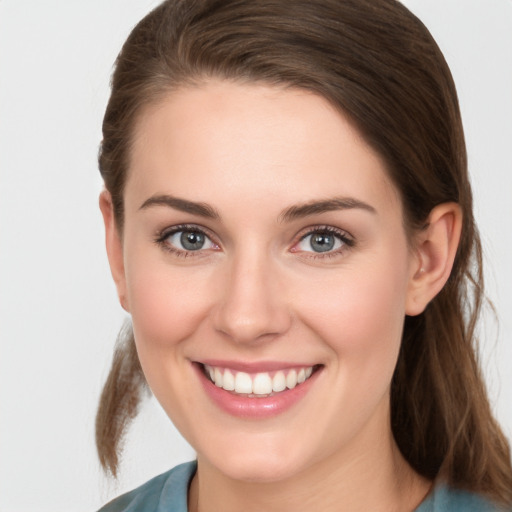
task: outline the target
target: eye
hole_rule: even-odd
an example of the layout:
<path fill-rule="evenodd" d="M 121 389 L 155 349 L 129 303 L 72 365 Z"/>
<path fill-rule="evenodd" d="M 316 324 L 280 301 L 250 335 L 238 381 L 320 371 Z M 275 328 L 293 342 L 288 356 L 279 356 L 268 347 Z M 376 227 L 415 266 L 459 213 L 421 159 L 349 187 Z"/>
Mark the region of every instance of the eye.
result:
<path fill-rule="evenodd" d="M 326 253 L 338 253 L 346 247 L 351 247 L 354 245 L 354 241 L 345 232 L 332 228 L 325 227 L 321 228 L 315 228 L 300 238 L 299 242 L 292 248 L 292 252 L 311 252 L 319 254 Z"/>
<path fill-rule="evenodd" d="M 165 246 L 166 249 L 176 253 L 185 255 L 188 253 L 211 249 L 218 249 L 218 247 L 204 231 L 196 227 L 190 226 L 177 226 L 169 230 L 168 230 L 158 237 L 156 241 L 160 244 Z"/>

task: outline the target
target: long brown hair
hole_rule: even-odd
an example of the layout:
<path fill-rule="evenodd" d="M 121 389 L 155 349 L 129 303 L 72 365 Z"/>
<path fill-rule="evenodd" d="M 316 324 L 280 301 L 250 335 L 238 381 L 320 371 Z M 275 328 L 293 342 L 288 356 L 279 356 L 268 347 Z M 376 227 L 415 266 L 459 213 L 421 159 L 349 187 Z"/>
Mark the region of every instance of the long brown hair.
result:
<path fill-rule="evenodd" d="M 476 356 L 475 325 L 483 299 L 481 246 L 472 211 L 472 195 L 468 177 L 465 144 L 455 86 L 444 57 L 425 26 L 397 0 L 168 0 L 152 11 L 134 28 L 118 57 L 112 81 L 112 93 L 105 113 L 99 165 L 106 187 L 112 197 L 118 230 L 123 227 L 123 190 L 130 161 L 131 138 L 137 118 L 147 104 L 154 103 L 177 88 L 206 81 L 209 77 L 306 89 L 324 97 L 354 122 L 368 143 L 382 156 L 403 201 L 405 226 L 410 234 L 423 226 L 431 210 L 440 203 L 455 201 L 461 206 L 464 220 L 461 240 L 449 281 L 419 317 L 406 317 L 400 355 L 392 382 L 391 399 L 392 430 L 403 456 L 418 473 L 430 479 L 441 477 L 453 486 L 480 492 L 502 503 L 512 503 L 512 473 L 508 443 L 492 415 Z M 115 475 L 117 468 L 117 447 L 140 398 L 140 389 L 145 385 L 132 341 L 117 350 L 109 379 L 102 394 L 97 417 L 97 445 L 102 465 Z"/>

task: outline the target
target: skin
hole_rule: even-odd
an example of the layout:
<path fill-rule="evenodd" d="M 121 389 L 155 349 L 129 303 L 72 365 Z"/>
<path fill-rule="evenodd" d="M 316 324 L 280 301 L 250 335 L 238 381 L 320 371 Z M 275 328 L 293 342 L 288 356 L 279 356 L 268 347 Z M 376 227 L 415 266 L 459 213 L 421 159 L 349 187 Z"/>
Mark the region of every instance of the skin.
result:
<path fill-rule="evenodd" d="M 431 212 L 429 227 L 409 241 L 405 233 L 401 200 L 378 154 L 362 139 L 357 130 L 322 98 L 304 91 L 210 80 L 201 86 L 176 91 L 163 101 L 146 109 L 137 123 L 125 195 L 125 221 L 122 235 L 115 226 L 108 191 L 99 200 L 105 221 L 108 254 L 121 303 L 132 316 L 138 354 L 150 388 L 176 426 L 198 453 L 198 472 L 190 487 L 189 506 L 192 511 L 285 510 L 343 510 L 413 510 L 431 486 L 412 470 L 399 453 L 390 431 L 389 388 L 399 350 L 404 316 L 420 313 L 448 279 L 460 233 L 461 215 L 456 204 L 439 205 Z M 266 419 L 238 418 L 219 409 L 204 392 L 192 362 L 216 359 L 250 362 L 277 361 L 300 365 L 322 365 L 306 396 L 285 412 Z M 198 226 L 210 237 L 202 250 L 185 252 L 177 236 L 164 238 L 170 228 L 184 224 Z M 336 229 L 336 248 L 325 253 L 314 252 L 308 233 Z M 331 209 L 293 215 L 302 206 L 333 199 L 350 200 L 356 207 Z M 208 210 L 182 211 L 183 203 L 162 204 L 162 195 L 208 205 Z"/>

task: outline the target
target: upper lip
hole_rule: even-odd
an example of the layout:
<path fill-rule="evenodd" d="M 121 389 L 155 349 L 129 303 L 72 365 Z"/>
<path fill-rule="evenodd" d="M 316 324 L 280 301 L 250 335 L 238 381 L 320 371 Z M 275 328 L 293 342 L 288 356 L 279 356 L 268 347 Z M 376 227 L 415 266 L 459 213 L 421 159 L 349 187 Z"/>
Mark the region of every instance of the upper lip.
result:
<path fill-rule="evenodd" d="M 270 372 L 295 368 L 306 368 L 318 365 L 315 364 L 299 362 L 281 361 L 264 361 L 252 362 L 233 360 L 205 359 L 206 360 L 195 361 L 200 364 L 215 367 L 230 369 L 240 372 L 253 373 L 266 372 Z"/>

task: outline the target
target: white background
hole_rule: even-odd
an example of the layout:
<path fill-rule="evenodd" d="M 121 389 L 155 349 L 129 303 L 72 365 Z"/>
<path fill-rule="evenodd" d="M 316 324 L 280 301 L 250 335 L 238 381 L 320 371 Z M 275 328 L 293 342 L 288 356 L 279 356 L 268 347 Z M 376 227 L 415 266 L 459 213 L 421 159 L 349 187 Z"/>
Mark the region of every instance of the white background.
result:
<path fill-rule="evenodd" d="M 131 27 L 158 2 L 147 0 L 0 0 L 0 465 L 0 512 L 92 511 L 109 498 L 194 455 L 191 449 L 184 443 L 154 401 L 149 401 L 129 434 L 118 484 L 107 479 L 100 473 L 93 440 L 95 406 L 109 366 L 114 341 L 124 315 L 116 300 L 103 247 L 103 230 L 96 200 L 101 187 L 96 158 L 112 63 Z M 486 314 L 482 359 L 495 411 L 510 439 L 512 433 L 512 4 L 510 0 L 410 0 L 406 3 L 427 25 L 445 53 L 458 86 L 466 131 L 477 213 L 485 248 L 488 291 L 500 319 L 499 332 L 491 314 Z"/>

